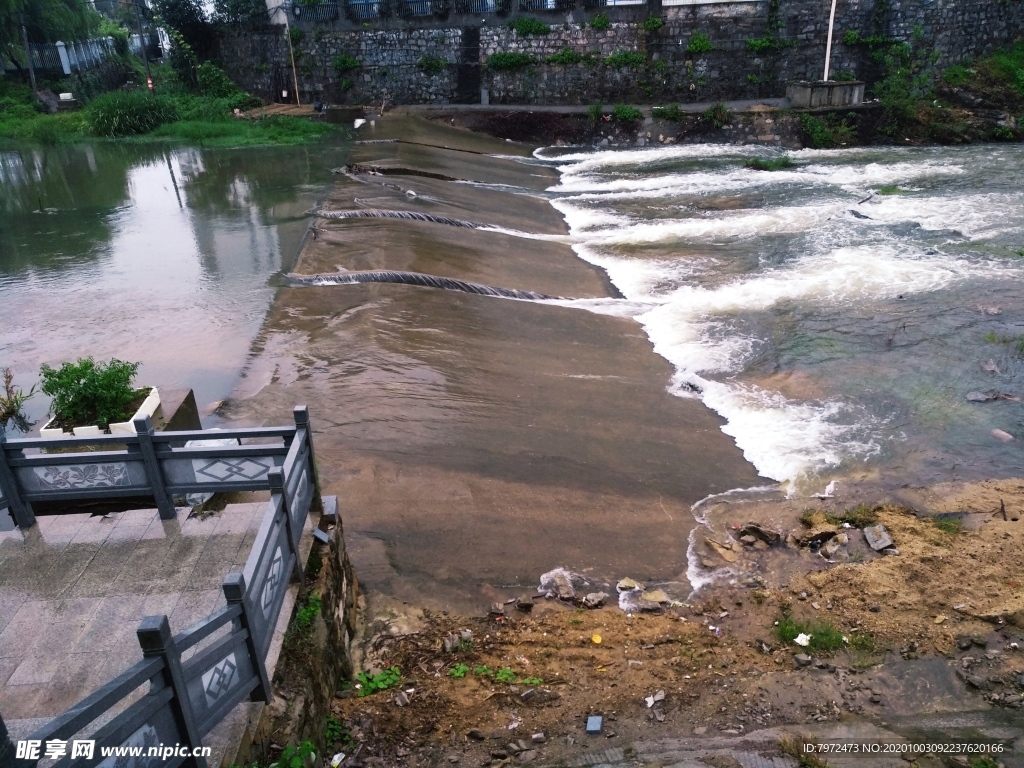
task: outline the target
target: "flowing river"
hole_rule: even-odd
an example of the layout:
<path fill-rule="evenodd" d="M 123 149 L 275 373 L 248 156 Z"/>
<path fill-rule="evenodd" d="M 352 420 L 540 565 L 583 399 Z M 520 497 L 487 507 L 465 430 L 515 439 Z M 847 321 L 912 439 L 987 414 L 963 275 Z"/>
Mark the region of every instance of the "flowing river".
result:
<path fill-rule="evenodd" d="M 890 485 L 1024 474 L 1024 408 L 1016 398 L 1024 396 L 1024 190 L 1024 146 L 994 145 L 947 148 L 881 148 L 789 152 L 794 167 L 776 173 L 750 170 L 744 161 L 767 155 L 763 148 L 716 145 L 681 145 L 624 151 L 578 152 L 552 148 L 536 152 L 537 161 L 557 166 L 563 177 L 549 193 L 569 224 L 578 256 L 605 269 L 625 299 L 572 302 L 589 310 L 633 316 L 676 372 L 669 388 L 680 397 L 699 398 L 728 422 L 724 428 L 759 472 L 791 493 L 821 493 L 832 479 L 848 478 Z M 969 402 L 970 392 L 1001 397 L 984 402 Z"/>

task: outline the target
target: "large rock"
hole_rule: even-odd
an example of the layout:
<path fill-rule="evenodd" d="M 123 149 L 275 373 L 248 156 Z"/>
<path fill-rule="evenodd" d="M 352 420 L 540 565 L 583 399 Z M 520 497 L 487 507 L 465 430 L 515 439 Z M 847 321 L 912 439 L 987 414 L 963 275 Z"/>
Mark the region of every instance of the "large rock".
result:
<path fill-rule="evenodd" d="M 880 524 L 866 527 L 863 530 L 868 545 L 875 551 L 880 551 L 888 547 L 892 547 L 894 543 L 886 528 Z"/>

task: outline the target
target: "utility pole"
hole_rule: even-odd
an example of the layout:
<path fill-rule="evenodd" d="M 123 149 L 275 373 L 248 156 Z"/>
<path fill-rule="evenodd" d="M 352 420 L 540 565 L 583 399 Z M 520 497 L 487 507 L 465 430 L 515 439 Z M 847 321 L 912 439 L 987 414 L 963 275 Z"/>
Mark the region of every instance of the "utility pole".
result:
<path fill-rule="evenodd" d="M 154 90 L 146 46 L 146 41 L 143 32 L 141 18 L 139 11 L 139 4 L 142 0 L 134 0 L 133 5 L 138 28 L 139 32 L 142 54 L 144 60 L 147 79 L 147 86 L 150 93 L 153 94 Z"/>
<path fill-rule="evenodd" d="M 829 17 L 828 35 L 824 70 L 823 81 L 828 81 L 830 72 L 830 62 L 833 36 L 834 22 L 836 10 L 837 0 L 832 0 L 830 18 Z"/>
<path fill-rule="evenodd" d="M 290 26 L 287 13 L 287 8 L 284 9 L 285 19 L 286 35 L 288 42 L 295 93 L 295 101 L 296 105 L 300 105 L 299 88 L 294 52 L 290 32 Z"/>
<path fill-rule="evenodd" d="M 32 93 L 34 98 L 38 97 L 37 87 L 33 61 L 28 39 L 27 30 L 24 20 L 23 11 L 20 15 L 21 26 L 23 34 L 23 38 L 28 65 Z"/>

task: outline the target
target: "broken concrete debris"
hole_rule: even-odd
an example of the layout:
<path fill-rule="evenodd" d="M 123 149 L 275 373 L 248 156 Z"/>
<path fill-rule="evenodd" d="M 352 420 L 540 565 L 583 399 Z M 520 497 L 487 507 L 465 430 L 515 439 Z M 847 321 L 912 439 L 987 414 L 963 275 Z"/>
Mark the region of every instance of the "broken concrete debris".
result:
<path fill-rule="evenodd" d="M 600 716 L 588 716 L 587 718 L 585 731 L 588 734 L 596 735 L 602 733 L 603 723 L 603 718 Z"/>
<path fill-rule="evenodd" d="M 604 592 L 597 592 L 593 593 L 590 593 L 585 596 L 582 603 L 585 608 L 595 609 L 604 606 L 609 596 L 609 595 Z"/>
<path fill-rule="evenodd" d="M 892 547 L 894 543 L 886 528 L 880 524 L 868 526 L 862 529 L 868 544 L 874 551 L 880 551 L 889 547 Z"/>

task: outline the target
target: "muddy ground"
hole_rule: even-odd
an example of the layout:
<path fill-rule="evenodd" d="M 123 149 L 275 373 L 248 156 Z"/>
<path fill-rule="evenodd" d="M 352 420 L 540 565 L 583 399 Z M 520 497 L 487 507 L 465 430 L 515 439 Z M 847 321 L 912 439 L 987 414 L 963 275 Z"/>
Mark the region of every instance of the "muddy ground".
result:
<path fill-rule="evenodd" d="M 580 604 L 585 592 L 602 587 L 575 579 L 576 600 L 561 600 L 542 591 L 506 597 L 509 601 L 486 617 L 424 611 L 381 597 L 371 599 L 375 616 L 364 663 L 369 675 L 397 667 L 401 684 L 364 696 L 358 687 L 339 692 L 332 711 L 344 727 L 347 765 L 570 764 L 612 746 L 622 747 L 628 761 L 632 746 L 653 739 L 742 735 L 778 727 L 798 737 L 810 728 L 861 721 L 882 725 L 913 739 L 913 726 L 938 713 L 974 713 L 990 724 L 973 730 L 974 738 L 999 732 L 1000 724 L 1021 723 L 1024 688 L 1024 520 L 1024 483 L 1005 481 L 930 490 L 933 513 L 952 504 L 961 515 L 934 516 L 897 505 L 846 507 L 833 499 L 805 509 L 793 527 L 761 525 L 780 536 L 771 546 L 719 534 L 734 573 L 689 601 L 644 606 L 649 610 L 628 612 L 619 609 L 614 586 L 606 606 L 592 610 Z M 899 554 L 879 555 L 863 542 L 859 526 L 843 527 L 843 516 L 860 524 L 873 520 L 887 529 Z M 806 649 L 779 637 L 779 625 L 788 617 L 813 636 Z M 813 637 L 833 630 L 843 638 L 836 649 L 815 649 Z M 830 532 L 847 535 L 849 543 L 829 551 L 813 544 Z M 597 714 L 605 718 L 600 735 L 585 734 L 586 717 Z M 918 759 L 918 764 L 960 764 L 949 759 Z M 955 736 L 955 728 L 941 727 L 929 737 Z M 783 582 L 745 573 L 787 574 Z M 661 691 L 664 700 L 647 700 Z"/>

